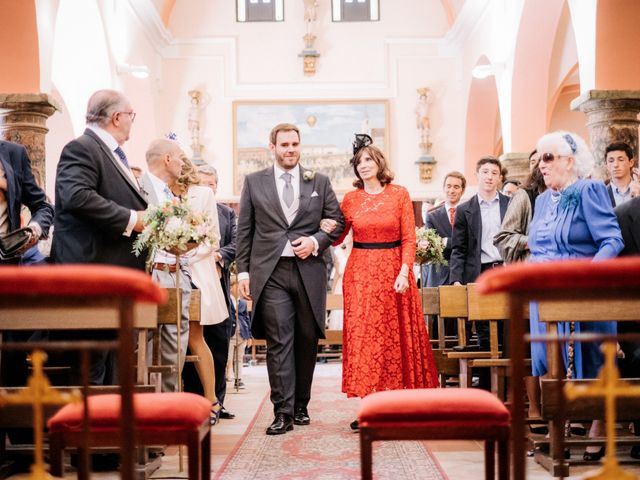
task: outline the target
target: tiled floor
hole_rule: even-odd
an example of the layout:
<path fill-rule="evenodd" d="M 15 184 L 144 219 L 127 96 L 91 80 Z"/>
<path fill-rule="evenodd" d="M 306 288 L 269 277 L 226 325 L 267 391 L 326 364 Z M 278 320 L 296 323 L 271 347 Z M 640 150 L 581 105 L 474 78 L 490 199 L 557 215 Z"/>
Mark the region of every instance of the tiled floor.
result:
<path fill-rule="evenodd" d="M 212 479 L 233 450 L 254 417 L 260 404 L 266 397 L 268 390 L 268 382 L 265 365 L 244 368 L 243 379 L 246 386 L 244 390 L 234 391 L 230 382 L 226 402 L 227 409 L 237 415 L 234 420 L 222 420 L 212 431 Z M 428 442 L 430 448 L 448 476 L 450 480 L 465 480 L 483 478 L 483 444 L 473 441 Z M 179 472 L 177 448 L 171 446 L 165 453 L 161 468 L 154 473 L 153 479 L 186 478 L 186 471 Z M 527 460 L 527 479 L 533 480 L 550 479 L 549 473 L 531 459 Z M 341 372 L 341 365 L 337 363 L 317 364 L 316 375 L 340 376 Z M 585 467 L 574 467 L 570 479 L 576 479 L 593 468 Z M 94 474 L 92 478 L 103 479 L 119 478 L 116 473 Z M 75 478 L 75 474 L 70 472 L 65 478 Z M 631 469 L 635 474 L 640 474 L 640 468 Z M 19 477 L 26 478 L 26 474 Z M 313 409 L 309 412 L 313 415 Z"/>

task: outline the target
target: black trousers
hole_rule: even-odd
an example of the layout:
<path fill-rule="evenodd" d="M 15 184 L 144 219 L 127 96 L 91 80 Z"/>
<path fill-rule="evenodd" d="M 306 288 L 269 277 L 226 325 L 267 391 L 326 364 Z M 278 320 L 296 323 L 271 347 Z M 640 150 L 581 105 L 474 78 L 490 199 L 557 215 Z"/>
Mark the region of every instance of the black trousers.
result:
<path fill-rule="evenodd" d="M 294 258 L 282 257 L 276 266 L 261 294 L 257 312 L 264 326 L 267 346 L 267 367 L 271 391 L 271 398 L 275 414 L 281 413 L 292 416 L 296 407 L 307 407 L 311 394 L 311 388 L 317 353 L 319 330 L 297 266 Z"/>

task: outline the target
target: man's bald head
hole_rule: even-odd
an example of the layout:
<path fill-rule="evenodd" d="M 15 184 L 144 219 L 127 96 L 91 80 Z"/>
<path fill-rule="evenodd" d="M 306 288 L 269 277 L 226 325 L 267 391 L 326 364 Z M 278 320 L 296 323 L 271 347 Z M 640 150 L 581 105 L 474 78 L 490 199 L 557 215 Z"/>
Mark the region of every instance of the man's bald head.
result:
<path fill-rule="evenodd" d="M 170 186 L 177 180 L 181 174 L 183 165 L 181 158 L 183 152 L 178 143 L 172 140 L 160 138 L 151 142 L 147 150 L 145 155 L 149 170 L 153 174 L 164 181 Z"/>

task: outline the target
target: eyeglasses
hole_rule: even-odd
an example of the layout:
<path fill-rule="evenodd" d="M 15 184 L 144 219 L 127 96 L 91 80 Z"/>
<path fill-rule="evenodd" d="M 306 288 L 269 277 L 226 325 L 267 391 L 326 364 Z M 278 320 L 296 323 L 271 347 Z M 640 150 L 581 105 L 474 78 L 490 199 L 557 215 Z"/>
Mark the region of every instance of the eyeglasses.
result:
<path fill-rule="evenodd" d="M 560 155 L 556 156 L 552 153 L 545 153 L 540 156 L 540 162 L 545 163 L 549 163 L 553 162 L 556 158 L 568 157 L 568 155 Z"/>
<path fill-rule="evenodd" d="M 133 122 L 134 122 L 136 116 L 136 112 L 132 111 L 129 112 L 123 111 L 119 112 L 115 112 L 115 114 L 120 114 L 120 113 L 129 115 L 132 123 Z"/>

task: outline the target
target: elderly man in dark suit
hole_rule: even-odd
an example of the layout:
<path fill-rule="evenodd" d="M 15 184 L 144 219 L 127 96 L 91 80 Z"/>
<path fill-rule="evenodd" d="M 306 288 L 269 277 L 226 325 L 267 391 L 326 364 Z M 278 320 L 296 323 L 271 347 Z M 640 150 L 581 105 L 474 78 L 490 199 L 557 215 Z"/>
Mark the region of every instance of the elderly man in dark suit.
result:
<path fill-rule="evenodd" d="M 460 285 L 474 282 L 483 271 L 502 265 L 503 261 L 500 253 L 493 243 L 493 238 L 499 232 L 510 198 L 498 192 L 502 165 L 499 160 L 493 157 L 484 157 L 476 163 L 476 173 L 478 181 L 478 193 L 470 199 L 457 207 L 452 238 L 452 250 L 450 260 L 450 283 Z M 476 326 L 479 348 L 483 350 L 489 350 L 489 321 L 477 321 Z M 481 388 L 489 389 L 489 378 L 488 373 L 481 370 L 480 381 Z"/>
<path fill-rule="evenodd" d="M 344 227 L 344 220 L 328 177 L 302 168 L 299 164 L 301 148 L 298 128 L 291 124 L 280 124 L 272 129 L 270 136 L 270 149 L 275 157 L 274 165 L 246 176 L 240 202 L 237 258 L 240 294 L 254 301 L 252 331 L 255 338 L 267 338 L 267 364 L 275 419 L 265 433 L 272 435 L 285 433 L 293 428 L 293 424 L 306 425 L 310 423 L 307 407 L 310 399 L 312 379 L 316 360 L 318 339 L 324 336 L 326 309 L 326 269 L 322 253 L 339 235 Z M 338 226 L 330 235 L 319 229 L 320 221 L 324 218 L 334 220 Z"/>
<path fill-rule="evenodd" d="M 131 251 L 137 232 L 143 231 L 142 218 L 147 204 L 130 169 L 122 147 L 128 139 L 135 115 L 129 101 L 122 93 L 112 90 L 100 90 L 93 94 L 89 100 L 86 115 L 87 127 L 83 135 L 67 144 L 63 149 L 57 169 L 55 192 L 55 233 L 52 243 L 52 258 L 55 263 L 96 263 L 116 265 L 144 270 L 145 256 L 136 257 Z M 95 352 L 89 380 L 94 384 L 110 383 L 115 379 L 107 377 L 107 352 Z M 99 332 L 97 337 L 110 338 L 107 332 Z M 80 334 L 75 337 L 89 338 Z"/>

